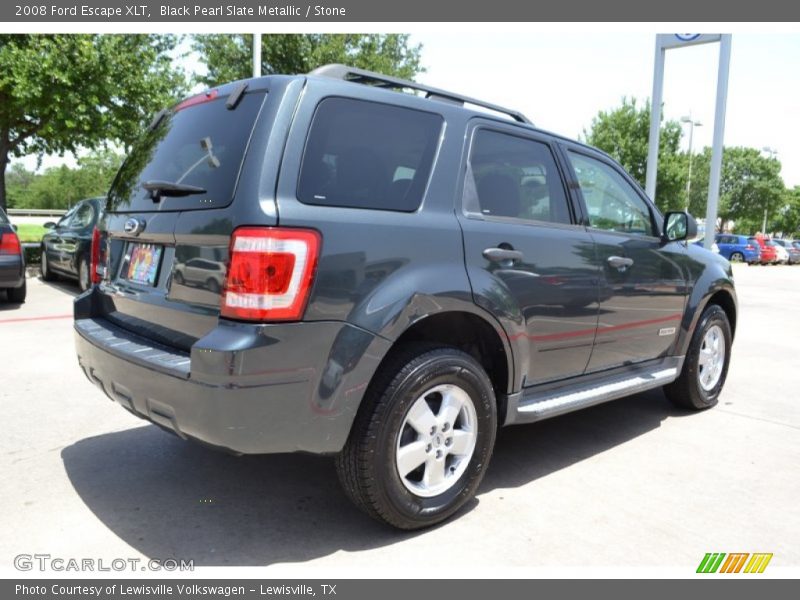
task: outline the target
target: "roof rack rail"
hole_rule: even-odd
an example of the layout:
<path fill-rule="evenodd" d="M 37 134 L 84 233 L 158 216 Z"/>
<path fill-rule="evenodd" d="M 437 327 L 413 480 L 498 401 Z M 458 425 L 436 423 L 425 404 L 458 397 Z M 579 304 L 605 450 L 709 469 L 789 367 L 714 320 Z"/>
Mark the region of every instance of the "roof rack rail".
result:
<path fill-rule="evenodd" d="M 391 89 L 409 89 L 424 92 L 426 98 L 436 99 L 454 103 L 461 105 L 468 104 L 476 106 L 506 115 L 516 121 L 521 123 L 532 124 L 528 118 L 520 112 L 489 103 L 476 99 L 403 79 L 340 64 L 329 64 L 316 68 L 308 75 L 326 77 Z"/>

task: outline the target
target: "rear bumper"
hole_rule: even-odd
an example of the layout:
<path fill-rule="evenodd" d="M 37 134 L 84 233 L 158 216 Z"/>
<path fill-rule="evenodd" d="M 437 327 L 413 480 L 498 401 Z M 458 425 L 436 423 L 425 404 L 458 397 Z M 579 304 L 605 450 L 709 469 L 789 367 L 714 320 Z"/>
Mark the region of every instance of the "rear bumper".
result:
<path fill-rule="evenodd" d="M 21 287 L 25 281 L 25 274 L 24 263 L 21 256 L 11 255 L 0 256 L 0 289 L 13 288 Z"/>
<path fill-rule="evenodd" d="M 95 290 L 76 299 L 75 341 L 79 363 L 85 374 L 113 400 L 131 412 L 179 435 L 238 453 L 251 454 L 290 452 L 335 453 L 342 449 L 367 385 L 389 345 L 385 340 L 344 322 L 318 322 L 271 325 L 251 325 L 224 321 L 193 346 L 190 353 L 154 345 L 100 317 L 85 316 Z"/>
<path fill-rule="evenodd" d="M 756 263 L 760 262 L 760 254 L 756 252 L 749 251 L 744 251 L 743 255 L 744 255 L 745 262 L 750 263 L 748 264 Z"/>

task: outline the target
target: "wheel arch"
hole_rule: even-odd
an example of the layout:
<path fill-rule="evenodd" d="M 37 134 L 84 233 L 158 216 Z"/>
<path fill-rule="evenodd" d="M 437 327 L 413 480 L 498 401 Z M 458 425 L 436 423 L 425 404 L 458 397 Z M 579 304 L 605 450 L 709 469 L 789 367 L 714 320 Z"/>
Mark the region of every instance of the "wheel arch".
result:
<path fill-rule="evenodd" d="M 502 423 L 505 416 L 507 396 L 513 391 L 514 379 L 514 366 L 512 350 L 504 332 L 497 323 L 473 311 L 456 309 L 429 314 L 412 322 L 394 340 L 391 346 L 380 362 L 373 376 L 373 381 L 386 364 L 390 362 L 395 355 L 411 344 L 420 343 L 440 344 L 460 349 L 474 358 L 484 368 L 493 386 L 498 405 L 498 420 Z"/>
<path fill-rule="evenodd" d="M 682 336 L 678 344 L 678 354 L 685 355 L 701 316 L 708 306 L 712 304 L 720 306 L 725 312 L 730 324 L 732 337 L 735 336 L 738 314 L 738 304 L 732 282 L 725 281 L 709 287 L 704 294 L 690 298 L 689 304 L 684 320 L 684 326 L 682 330 Z"/>

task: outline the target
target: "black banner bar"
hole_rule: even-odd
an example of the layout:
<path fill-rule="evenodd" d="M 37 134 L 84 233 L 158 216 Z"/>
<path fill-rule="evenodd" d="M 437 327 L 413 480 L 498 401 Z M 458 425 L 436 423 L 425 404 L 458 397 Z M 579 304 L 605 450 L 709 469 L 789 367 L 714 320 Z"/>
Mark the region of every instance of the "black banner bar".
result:
<path fill-rule="evenodd" d="M 580 598 L 646 598 L 650 600 L 671 600 L 675 598 L 718 597 L 734 600 L 757 597 L 761 600 L 790 596 L 792 581 L 771 579 L 754 580 L 735 577 L 728 578 L 711 575 L 704 579 L 682 580 L 410 580 L 295 580 L 288 579 L 238 580 L 157 579 L 151 580 L 100 579 L 96 580 L 63 579 L 59 580 L 4 580 L 0 588 L 0 596 L 5 599 L 52 600 L 169 600 L 211 598 L 229 598 L 245 600 L 270 600 L 277 597 L 283 600 L 399 600 L 439 598 L 458 598 L 462 599 L 559 597 Z"/>
<path fill-rule="evenodd" d="M 553 2 L 549 0 L 494 0 L 483 2 L 475 0 L 404 0 L 397 2 L 370 0 L 197 0 L 126 0 L 12 0 L 0 3 L 0 21 L 8 23 L 23 22 L 177 22 L 197 23 L 226 21 L 255 23 L 294 22 L 617 22 L 655 21 L 664 22 L 783 22 L 800 20 L 800 3 L 783 0 L 761 0 L 756 3 L 742 3 L 689 0 L 671 0 L 664 2 L 644 2 L 640 0 L 573 0 L 569 2 Z"/>

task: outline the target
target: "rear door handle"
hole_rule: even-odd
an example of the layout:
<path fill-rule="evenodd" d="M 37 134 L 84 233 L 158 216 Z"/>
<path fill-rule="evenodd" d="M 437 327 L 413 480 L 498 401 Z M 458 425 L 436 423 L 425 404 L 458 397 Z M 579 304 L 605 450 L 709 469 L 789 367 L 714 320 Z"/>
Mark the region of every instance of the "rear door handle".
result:
<path fill-rule="evenodd" d="M 633 259 L 625 257 L 614 256 L 610 256 L 607 260 L 609 266 L 622 270 L 624 270 L 633 265 L 634 263 Z"/>
<path fill-rule="evenodd" d="M 510 249 L 493 247 L 485 249 L 482 254 L 488 260 L 492 262 L 520 261 L 525 257 L 521 251 Z"/>

